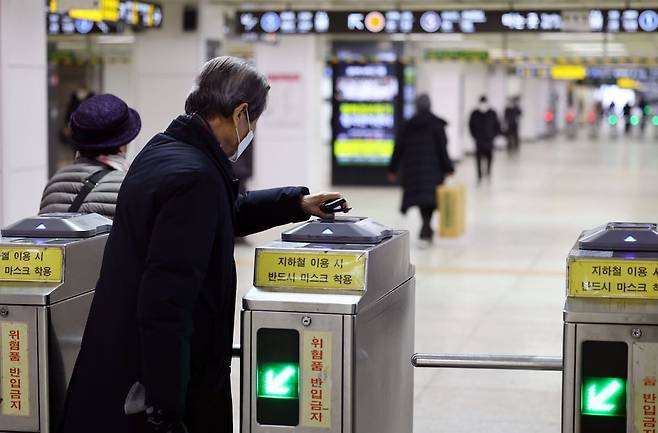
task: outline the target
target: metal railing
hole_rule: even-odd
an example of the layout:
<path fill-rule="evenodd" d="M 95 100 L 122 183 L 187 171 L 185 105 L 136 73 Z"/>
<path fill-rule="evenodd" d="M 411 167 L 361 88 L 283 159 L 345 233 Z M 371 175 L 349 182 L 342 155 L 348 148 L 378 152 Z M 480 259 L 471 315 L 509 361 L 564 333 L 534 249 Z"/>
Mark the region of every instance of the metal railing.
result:
<path fill-rule="evenodd" d="M 423 354 L 419 353 L 412 356 L 411 362 L 414 367 L 421 368 L 457 368 L 480 369 L 519 370 L 544 371 L 563 371 L 563 357 L 523 356 L 493 355 L 485 354 L 480 355 L 464 354 Z"/>
<path fill-rule="evenodd" d="M 549 356 L 524 356 L 480 354 L 476 355 L 472 354 L 427 354 L 419 353 L 413 355 L 411 359 L 412 365 L 417 368 L 446 368 L 479 369 L 514 370 L 543 371 L 563 371 L 563 361 L 562 357 Z M 234 344 L 232 348 L 232 358 L 242 358 L 242 347 L 238 344 Z"/>

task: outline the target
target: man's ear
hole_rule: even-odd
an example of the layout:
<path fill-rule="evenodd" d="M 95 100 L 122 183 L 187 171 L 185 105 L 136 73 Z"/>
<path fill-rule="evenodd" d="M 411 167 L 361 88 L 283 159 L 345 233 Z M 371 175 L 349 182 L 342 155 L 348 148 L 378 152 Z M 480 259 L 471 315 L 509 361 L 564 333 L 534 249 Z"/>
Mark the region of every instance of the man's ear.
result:
<path fill-rule="evenodd" d="M 245 116 L 245 113 L 248 108 L 248 104 L 246 102 L 240 104 L 234 109 L 232 117 L 235 125 L 238 125 L 238 120 L 243 116 Z"/>

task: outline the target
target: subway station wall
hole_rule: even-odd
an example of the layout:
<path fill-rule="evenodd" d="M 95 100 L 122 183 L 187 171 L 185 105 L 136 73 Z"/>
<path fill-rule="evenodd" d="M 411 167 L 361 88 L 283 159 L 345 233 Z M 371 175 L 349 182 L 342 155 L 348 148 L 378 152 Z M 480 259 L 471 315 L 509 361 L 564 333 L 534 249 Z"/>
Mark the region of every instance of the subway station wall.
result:
<path fill-rule="evenodd" d="M 0 226 L 38 212 L 42 190 L 47 180 L 46 67 L 46 33 L 33 30 L 45 28 L 45 15 L 43 11 L 43 1 L 1 0 L 0 5 Z"/>

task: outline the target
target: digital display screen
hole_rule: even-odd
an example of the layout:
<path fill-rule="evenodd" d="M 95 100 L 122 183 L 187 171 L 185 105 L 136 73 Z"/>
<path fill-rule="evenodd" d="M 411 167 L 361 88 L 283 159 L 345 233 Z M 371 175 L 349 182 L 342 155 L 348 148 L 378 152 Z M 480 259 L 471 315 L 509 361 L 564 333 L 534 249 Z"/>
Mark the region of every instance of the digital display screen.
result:
<path fill-rule="evenodd" d="M 364 33 L 368 34 L 425 33 L 527 32 L 550 32 L 571 31 L 594 32 L 654 32 L 658 30 L 658 11 L 651 9 L 587 9 L 580 11 L 540 10 L 497 11 L 477 9 L 465 10 L 430 10 L 420 11 L 398 10 L 388 11 L 366 10 L 326 11 L 322 10 L 308 11 L 279 11 L 275 10 L 243 11 L 237 12 L 237 33 L 271 33 L 292 34 L 315 33 Z"/>
<path fill-rule="evenodd" d="M 388 165 L 394 149 L 397 108 L 397 102 L 400 95 L 401 82 L 397 64 L 392 63 L 353 64 L 340 63 L 334 66 L 334 129 L 333 154 L 336 164 L 340 166 L 377 166 L 384 167 Z"/>
<path fill-rule="evenodd" d="M 299 422 L 300 342 L 299 332 L 291 329 L 262 328 L 257 331 L 256 376 L 257 422 L 262 425 L 297 426 Z"/>
<path fill-rule="evenodd" d="M 625 342 L 605 341 L 585 341 L 582 345 L 582 351 L 580 419 L 582 433 L 617 433 L 626 431 L 627 413 L 628 350 L 628 346 Z"/>

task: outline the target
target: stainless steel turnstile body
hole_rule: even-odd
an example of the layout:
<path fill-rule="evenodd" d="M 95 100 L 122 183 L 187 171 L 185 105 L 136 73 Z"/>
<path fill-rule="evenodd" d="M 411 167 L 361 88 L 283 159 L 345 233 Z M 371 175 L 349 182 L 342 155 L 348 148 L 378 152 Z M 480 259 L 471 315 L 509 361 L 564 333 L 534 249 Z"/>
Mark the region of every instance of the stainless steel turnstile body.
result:
<path fill-rule="evenodd" d="M 658 250 L 652 251 L 658 244 L 652 246 L 652 230 L 658 236 L 653 225 L 611 224 L 604 228 L 583 234 L 568 257 L 568 296 L 564 311 L 564 363 L 563 386 L 563 433 L 655 433 L 657 428 L 656 406 L 658 370 L 658 269 Z M 617 244 L 600 238 L 590 246 L 587 242 L 601 235 L 616 238 Z"/>
<path fill-rule="evenodd" d="M 75 222 L 67 225 L 71 232 L 61 231 L 55 234 L 48 229 L 51 224 L 58 229 L 63 228 L 60 219 L 65 217 L 26 219 L 16 232 L 24 232 L 29 235 L 39 234 L 39 238 L 22 236 L 0 237 L 0 399 L 0 432 L 34 432 L 49 433 L 54 431 L 54 424 L 63 407 L 66 389 L 76 360 L 100 268 L 110 221 L 96 214 L 82 219 L 97 226 L 90 230 L 88 223 L 82 230 Z M 81 229 L 80 236 L 91 236 L 86 238 L 73 238 L 76 229 Z M 36 227 L 40 227 L 37 232 L 29 232 Z"/>
<path fill-rule="evenodd" d="M 409 236 L 407 232 L 392 232 L 390 237 L 371 245 L 349 243 L 349 235 L 340 243 L 277 241 L 256 250 L 255 287 L 243 298 L 242 335 L 242 433 L 308 433 L 320 431 L 350 433 L 410 433 L 412 429 L 413 407 L 413 373 L 410 360 L 414 347 L 414 319 L 415 281 L 409 257 Z M 259 287 L 259 273 L 264 276 L 266 271 L 276 280 L 276 269 L 258 269 L 265 266 L 263 254 L 281 254 L 279 258 L 315 260 L 325 256 L 332 265 L 340 255 L 364 261 L 364 290 L 326 289 L 319 283 L 313 287 L 284 287 L 304 285 L 290 281 L 272 284 L 268 287 Z M 299 381 L 290 385 L 299 389 L 297 398 L 279 401 L 262 396 L 259 389 L 266 373 L 278 385 L 276 373 L 282 378 L 281 370 L 265 373 L 259 351 L 269 353 L 268 357 L 281 362 L 284 351 L 290 352 L 292 362 L 299 361 Z M 280 330 L 292 331 L 292 346 L 274 335 Z M 328 283 L 341 279 L 330 272 Z M 315 371 L 314 365 L 315 358 L 322 360 Z M 282 421 L 280 414 L 285 412 L 290 416 Z"/>

